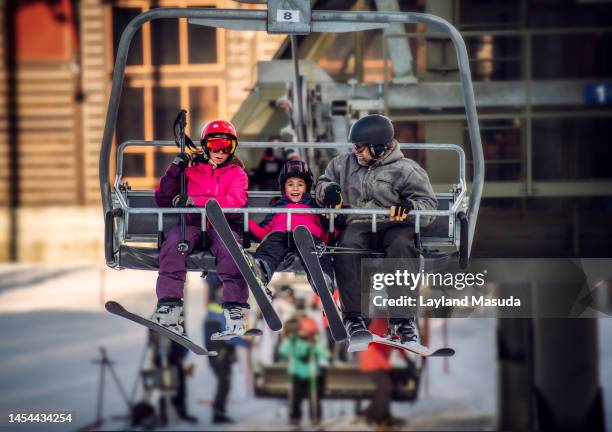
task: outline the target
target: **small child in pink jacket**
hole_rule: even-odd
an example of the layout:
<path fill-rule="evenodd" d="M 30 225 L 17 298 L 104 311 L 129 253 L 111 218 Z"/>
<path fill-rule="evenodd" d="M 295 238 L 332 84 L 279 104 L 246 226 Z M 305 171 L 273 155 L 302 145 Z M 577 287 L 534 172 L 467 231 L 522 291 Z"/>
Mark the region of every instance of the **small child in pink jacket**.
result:
<path fill-rule="evenodd" d="M 292 236 L 287 231 L 287 215 L 283 213 L 272 213 L 267 215 L 260 224 L 249 220 L 249 230 L 261 242 L 256 251 L 254 257 L 261 267 L 263 279 L 267 283 L 284 259 L 288 252 L 294 250 Z M 275 208 L 319 208 L 314 199 L 309 192 L 313 183 L 313 175 L 306 163 L 298 160 L 289 160 L 283 167 L 278 181 L 282 196 L 274 205 Z M 316 244 L 321 248 L 328 239 L 330 234 L 328 230 L 329 221 L 320 214 L 292 214 L 291 221 L 291 231 L 300 225 L 305 225 L 313 235 Z M 324 254 L 319 260 L 329 287 L 333 289 L 333 268 L 330 254 Z M 335 228 L 341 228 L 345 225 L 344 218 L 335 217 Z"/>

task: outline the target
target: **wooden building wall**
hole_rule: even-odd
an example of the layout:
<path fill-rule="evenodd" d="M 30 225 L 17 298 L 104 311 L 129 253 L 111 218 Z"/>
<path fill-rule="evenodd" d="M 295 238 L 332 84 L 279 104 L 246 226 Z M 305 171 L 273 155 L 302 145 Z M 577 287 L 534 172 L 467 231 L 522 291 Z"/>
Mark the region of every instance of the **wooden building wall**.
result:
<path fill-rule="evenodd" d="M 9 202 L 9 190 L 8 186 L 9 174 L 9 152 L 7 136 L 8 121 L 7 117 L 6 94 L 7 89 L 6 82 L 6 46 L 6 36 L 4 31 L 0 31 L 0 207 L 3 211 L 0 217 L 3 223 L 0 225 L 3 231 L 6 226 L 5 219 L 5 207 L 7 207 Z M 0 22 L 4 28 L 4 18 L 5 0 L 0 0 Z"/>
<path fill-rule="evenodd" d="M 75 110 L 75 76 L 73 64 L 65 61 L 50 61 L 42 63 L 20 64 L 17 71 L 18 89 L 18 138 L 19 160 L 18 169 L 20 174 L 19 189 L 21 206 L 78 205 L 78 164 L 79 156 L 76 141 L 77 118 Z"/>
<path fill-rule="evenodd" d="M 19 197 L 20 206 L 16 209 L 18 261 L 51 261 L 102 258 L 103 227 L 99 203 L 98 162 L 110 87 L 113 55 L 112 3 L 102 0 L 81 0 L 76 11 L 69 10 L 71 2 L 66 0 L 50 3 L 42 1 L 25 3 L 28 16 L 20 15 L 16 20 L 20 31 L 30 31 L 32 22 L 46 21 L 52 38 L 59 38 L 59 44 L 44 39 L 53 49 L 43 49 L 42 36 L 29 33 L 16 40 L 21 42 L 17 56 L 17 89 L 18 131 L 16 145 L 18 149 Z M 219 88 L 219 115 L 230 118 L 238 109 L 255 81 L 256 61 L 270 59 L 284 37 L 259 33 L 227 31 L 221 32 L 219 64 L 202 73 L 200 80 L 214 82 Z M 0 261 L 8 260 L 10 215 L 9 202 L 9 145 L 7 137 L 5 53 L 4 49 L 6 33 L 0 28 Z M 204 3 L 199 0 L 161 0 L 158 6 L 197 6 Z M 207 2 L 217 7 L 258 8 L 263 6 L 241 4 L 226 0 Z M 54 21 L 58 11 L 45 8 L 57 8 L 68 13 L 69 20 Z M 0 0 L 0 23 L 3 19 L 7 0 Z M 129 6 L 149 4 L 144 1 L 115 3 Z M 72 12 L 77 14 L 78 30 L 70 18 Z M 171 73 L 160 81 L 174 77 Z"/>
<path fill-rule="evenodd" d="M 6 54 L 5 50 L 6 40 L 5 32 L 0 30 L 0 261 L 6 261 L 9 257 L 9 225 L 10 221 L 9 196 L 9 189 L 8 185 L 9 177 L 9 152 L 7 134 L 8 121 L 7 117 L 6 94 L 7 89 L 6 82 Z M 0 22 L 4 28 L 4 18 L 5 0 L 0 0 Z"/>
<path fill-rule="evenodd" d="M 99 204 L 100 194 L 98 175 L 98 166 L 100 146 L 102 140 L 107 104 L 107 92 L 110 85 L 108 72 L 111 68 L 106 62 L 107 56 L 107 44 L 104 39 L 113 35 L 106 35 L 105 24 L 105 7 L 100 0 L 82 0 L 80 14 L 80 48 L 82 75 L 81 80 L 83 94 L 82 113 L 82 138 L 80 148 L 82 163 L 82 180 L 81 184 L 84 204 Z"/>

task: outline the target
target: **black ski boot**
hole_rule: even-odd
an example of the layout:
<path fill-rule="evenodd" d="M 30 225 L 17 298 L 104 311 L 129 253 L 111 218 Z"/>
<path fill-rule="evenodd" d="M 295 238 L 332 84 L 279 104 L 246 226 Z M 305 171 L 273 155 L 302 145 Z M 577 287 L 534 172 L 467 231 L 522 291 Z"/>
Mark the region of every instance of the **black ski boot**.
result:
<path fill-rule="evenodd" d="M 367 329 L 367 327 L 363 318 L 358 316 L 359 317 L 349 317 L 344 319 L 344 325 L 348 336 L 349 344 L 347 350 L 349 352 L 355 352 L 365 350 L 367 349 L 370 342 L 372 342 L 372 334 Z"/>
<path fill-rule="evenodd" d="M 367 331 L 367 326 L 366 328 L 365 322 L 362 317 L 348 317 L 343 320 L 345 328 L 349 337 L 349 338 L 358 331 L 363 330 Z"/>
<path fill-rule="evenodd" d="M 389 336 L 392 338 L 398 337 L 402 344 L 409 342 L 418 342 L 418 338 L 416 329 L 415 320 L 412 318 L 406 318 L 402 319 L 398 318 L 393 318 L 389 320 Z"/>
<path fill-rule="evenodd" d="M 250 254 L 246 254 L 249 264 L 253 270 L 253 272 L 260 283 L 265 289 L 266 295 L 271 303 L 273 299 L 273 295 L 272 291 L 268 288 L 268 284 L 272 278 L 273 275 L 268 264 L 265 260 L 251 256 Z"/>

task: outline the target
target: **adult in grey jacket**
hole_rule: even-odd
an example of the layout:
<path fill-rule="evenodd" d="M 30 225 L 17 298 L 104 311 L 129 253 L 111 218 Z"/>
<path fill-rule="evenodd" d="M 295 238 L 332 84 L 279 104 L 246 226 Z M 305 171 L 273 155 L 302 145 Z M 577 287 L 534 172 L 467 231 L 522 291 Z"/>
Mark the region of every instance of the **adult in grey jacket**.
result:
<path fill-rule="evenodd" d="M 392 122 L 383 115 L 368 115 L 357 121 L 351 128 L 349 139 L 353 144 L 352 152 L 336 156 L 328 165 L 323 176 L 318 179 L 315 190 L 316 198 L 321 205 L 328 207 L 368 208 L 389 209 L 389 217 L 378 217 L 377 232 L 371 233 L 371 216 L 349 215 L 347 219 L 348 225 L 341 235 L 338 246 L 351 248 L 383 250 L 388 258 L 418 258 L 419 252 L 414 245 L 414 225 L 406 222 L 410 220 L 409 212 L 414 209 L 432 210 L 437 208 L 437 202 L 427 174 L 416 162 L 403 156 L 395 139 Z M 339 290 L 344 321 L 349 334 L 366 327 L 361 310 L 360 260 L 368 254 L 350 253 L 340 254 L 334 256 L 334 267 Z M 389 320 L 389 332 L 399 337 L 403 342 L 416 340 L 413 317 L 394 315 Z M 431 223 L 433 219 L 421 217 L 422 226 Z"/>

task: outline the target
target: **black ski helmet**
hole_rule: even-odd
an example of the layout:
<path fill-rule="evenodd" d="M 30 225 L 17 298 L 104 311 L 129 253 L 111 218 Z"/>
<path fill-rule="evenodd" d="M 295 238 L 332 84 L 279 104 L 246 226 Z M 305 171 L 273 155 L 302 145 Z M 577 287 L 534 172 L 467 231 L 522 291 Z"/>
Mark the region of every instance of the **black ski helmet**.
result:
<path fill-rule="evenodd" d="M 387 147 L 392 141 L 394 137 L 394 128 L 390 119 L 385 116 L 377 114 L 374 114 L 363 117 L 353 124 L 349 133 L 349 141 L 356 145 L 367 145 L 373 158 L 376 159 L 382 156 Z"/>
<path fill-rule="evenodd" d="M 313 173 L 305 162 L 298 160 L 288 160 L 283 166 L 279 175 L 278 181 L 281 194 L 285 193 L 284 189 L 286 180 L 292 177 L 296 177 L 305 181 L 306 185 L 306 192 L 310 192 L 313 184 Z"/>

